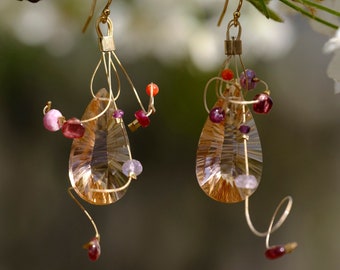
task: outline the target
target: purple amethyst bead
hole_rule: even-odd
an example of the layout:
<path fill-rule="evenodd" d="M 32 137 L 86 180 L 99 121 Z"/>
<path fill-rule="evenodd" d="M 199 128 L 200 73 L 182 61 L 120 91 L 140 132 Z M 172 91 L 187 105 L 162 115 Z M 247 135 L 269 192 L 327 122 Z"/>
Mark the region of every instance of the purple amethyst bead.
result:
<path fill-rule="evenodd" d="M 222 122 L 225 118 L 225 110 L 224 112 L 223 108 L 219 107 L 216 107 L 214 108 L 210 111 L 209 116 L 210 120 L 214 123 L 218 123 Z"/>
<path fill-rule="evenodd" d="M 257 84 L 258 80 L 256 79 L 256 75 L 254 71 L 249 69 L 245 69 L 245 75 L 244 72 L 241 73 L 240 78 L 240 83 L 242 88 L 247 90 L 251 90 L 255 88 Z"/>
<path fill-rule="evenodd" d="M 239 127 L 239 131 L 243 134 L 248 134 L 249 133 L 251 128 L 249 128 L 251 127 L 246 125 L 242 125 Z"/>
<path fill-rule="evenodd" d="M 113 117 L 117 119 L 120 118 L 122 118 L 124 115 L 124 111 L 120 109 L 118 109 L 113 112 Z"/>

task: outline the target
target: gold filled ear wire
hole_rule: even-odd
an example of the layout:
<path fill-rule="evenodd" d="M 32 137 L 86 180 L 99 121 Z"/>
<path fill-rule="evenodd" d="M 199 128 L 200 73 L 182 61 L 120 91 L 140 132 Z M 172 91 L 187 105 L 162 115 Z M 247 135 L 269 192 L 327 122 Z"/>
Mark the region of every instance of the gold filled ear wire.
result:
<path fill-rule="evenodd" d="M 251 220 L 249 212 L 249 197 L 257 190 L 262 174 L 263 163 L 261 142 L 253 116 L 248 106 L 251 105 L 254 113 L 269 114 L 273 104 L 267 83 L 257 77 L 254 71 L 245 68 L 242 59 L 242 46 L 241 35 L 242 29 L 239 20 L 241 14 L 242 0 L 240 0 L 237 8 L 227 26 L 225 45 L 225 53 L 227 57 L 219 74 L 208 81 L 204 90 L 204 106 L 207 112 L 208 116 L 201 133 L 196 154 L 196 174 L 199 185 L 206 194 L 213 199 L 225 203 L 233 203 L 245 201 L 245 215 L 248 226 L 255 235 L 266 238 L 266 249 L 265 256 L 269 259 L 275 259 L 294 250 L 297 246 L 296 242 L 280 245 L 270 246 L 269 242 L 271 234 L 279 228 L 286 219 L 292 207 L 292 197 L 288 196 L 281 200 L 274 212 L 267 231 L 263 232 L 256 230 Z M 212 83 L 215 83 L 215 92 L 217 100 L 211 110 L 207 103 L 207 93 Z M 265 86 L 261 93 L 255 95 L 252 100 L 245 100 L 246 94 L 257 90 L 259 85 Z M 218 24 L 220 25 L 226 11 L 228 4 L 227 0 L 221 14 Z M 281 217 L 274 223 L 281 208 L 287 204 Z M 231 36 L 230 32 L 233 27 L 237 30 L 237 36 Z"/>
<path fill-rule="evenodd" d="M 87 216 L 95 231 L 95 236 L 83 246 L 88 250 L 89 259 L 94 261 L 98 259 L 101 253 L 99 232 L 93 219 L 84 207 L 71 192 L 73 191 L 82 199 L 88 203 L 95 205 L 106 205 L 114 203 L 124 196 L 133 179 L 142 173 L 143 167 L 140 161 L 133 159 L 125 124 L 123 120 L 124 112 L 118 105 L 118 100 L 122 90 L 119 69 L 126 79 L 140 108 L 134 115 L 136 119 L 128 125 L 131 131 L 135 131 L 139 127 L 147 127 L 150 123 L 149 116 L 156 112 L 154 104 L 154 98 L 159 92 L 158 86 L 154 83 L 147 84 L 145 91 L 149 98 L 148 108 L 144 107 L 130 77 L 115 52 L 115 47 L 113 35 L 113 23 L 109 16 L 111 0 L 109 0 L 96 21 L 95 27 L 98 37 L 100 52 L 100 57 L 90 80 L 90 90 L 92 98 L 85 111 L 81 120 L 74 118 L 67 119 L 57 110 L 52 108 L 50 100 L 43 109 L 43 122 L 46 129 L 53 132 L 61 129 L 64 136 L 73 140 L 69 161 L 69 175 L 71 186 L 68 190 L 70 196 Z M 94 87 L 96 75 L 102 67 L 106 78 L 106 85 L 95 93 Z M 87 27 L 93 15 L 96 3 L 97 1 L 93 0 L 91 11 L 83 30 Z M 101 29 L 102 25 L 106 28 L 106 33 Z"/>

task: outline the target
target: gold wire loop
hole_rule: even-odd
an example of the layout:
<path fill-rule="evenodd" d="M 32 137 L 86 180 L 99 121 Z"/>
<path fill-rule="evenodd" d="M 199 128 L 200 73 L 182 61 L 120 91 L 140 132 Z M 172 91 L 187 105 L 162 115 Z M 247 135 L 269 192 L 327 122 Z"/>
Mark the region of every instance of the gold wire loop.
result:
<path fill-rule="evenodd" d="M 270 246 L 269 243 L 270 235 L 275 231 L 280 228 L 285 221 L 289 214 L 292 207 L 293 201 L 292 197 L 291 196 L 287 196 L 281 200 L 277 207 L 276 208 L 271 219 L 270 224 L 268 230 L 264 232 L 260 232 L 256 230 L 251 220 L 249 212 L 249 197 L 247 196 L 245 200 L 245 215 L 248 226 L 253 233 L 257 236 L 262 237 L 266 237 L 266 246 L 267 250 Z M 287 204 L 283 212 L 278 221 L 274 224 L 274 222 L 277 217 L 279 211 L 286 202 L 287 202 Z"/>
<path fill-rule="evenodd" d="M 96 29 L 98 36 L 98 37 L 102 38 L 103 36 L 102 32 L 100 28 L 100 24 L 107 24 L 107 36 L 113 36 L 113 25 L 112 20 L 108 17 L 105 22 L 102 21 L 102 17 L 99 17 L 97 20 L 96 25 Z"/>
<path fill-rule="evenodd" d="M 52 106 L 52 102 L 50 101 L 48 101 L 46 105 L 45 105 L 43 109 L 43 113 L 44 115 L 49 111 L 51 110 Z"/>
<path fill-rule="evenodd" d="M 242 53 L 242 44 L 241 37 L 242 29 L 240 23 L 235 24 L 235 22 L 236 21 L 232 20 L 228 23 L 226 34 L 225 47 L 225 53 L 227 56 L 234 55 L 241 55 Z M 236 38 L 234 37 L 230 38 L 230 30 L 233 26 L 236 28 L 238 28 L 238 32 Z"/>

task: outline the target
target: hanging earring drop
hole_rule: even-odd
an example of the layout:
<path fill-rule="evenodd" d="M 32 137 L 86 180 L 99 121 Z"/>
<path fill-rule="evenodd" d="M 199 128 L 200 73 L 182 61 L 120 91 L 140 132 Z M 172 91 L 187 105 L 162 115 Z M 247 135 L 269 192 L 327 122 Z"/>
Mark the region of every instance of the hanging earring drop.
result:
<path fill-rule="evenodd" d="M 101 56 L 90 80 L 90 88 L 93 98 L 87 107 L 81 119 L 73 118 L 66 120 L 60 111 L 53 109 L 49 101 L 43 111 L 44 115 L 43 122 L 46 129 L 53 132 L 61 129 L 64 136 L 73 140 L 69 161 L 69 176 L 72 187 L 68 190 L 71 197 L 88 217 L 95 231 L 95 236 L 84 246 L 88 251 L 89 258 L 94 261 L 100 257 L 100 236 L 96 224 L 90 215 L 72 193 L 73 190 L 80 198 L 93 205 L 107 205 L 115 202 L 124 196 L 132 180 L 137 178 L 143 169 L 142 164 L 132 157 L 129 141 L 123 118 L 125 112 L 117 104 L 121 89 L 120 77 L 117 69 L 120 68 L 132 89 L 140 108 L 135 114 L 135 120 L 128 125 L 131 131 L 135 131 L 139 126 L 146 127 L 150 124 L 149 116 L 155 112 L 154 97 L 159 91 L 157 84 L 151 83 L 146 87 L 146 92 L 149 97 L 149 103 L 147 109 L 145 109 L 133 84 L 128 74 L 115 53 L 115 46 L 113 36 L 113 25 L 109 16 L 111 0 L 109 0 L 96 22 L 96 29 L 98 36 Z M 102 66 L 104 70 L 108 88 L 102 88 L 95 95 L 94 90 L 94 81 L 97 73 Z M 96 0 L 94 0 L 89 18 L 83 30 L 85 31 L 93 15 Z M 116 88 L 113 92 L 113 80 L 116 80 Z M 102 27 L 106 28 L 107 34 L 103 34 Z"/>
<path fill-rule="evenodd" d="M 251 232 L 260 237 L 266 237 L 266 249 L 265 256 L 270 259 L 275 259 L 294 250 L 297 246 L 296 242 L 280 245 L 271 246 L 269 243 L 270 235 L 280 227 L 288 216 L 292 206 L 292 199 L 289 195 L 281 201 L 274 212 L 267 231 L 261 232 L 256 230 L 250 218 L 249 209 L 249 197 L 257 190 L 262 174 L 262 150 L 259 135 L 251 111 L 247 106 L 251 105 L 254 113 L 269 114 L 273 104 L 267 83 L 257 77 L 254 71 L 244 67 L 241 56 L 242 52 L 241 27 L 239 20 L 243 0 L 240 0 L 237 9 L 233 14 L 233 18 L 227 25 L 225 45 L 225 53 L 227 58 L 223 65 L 222 71 L 217 76 L 210 79 L 205 86 L 204 95 L 204 103 L 208 116 L 200 136 L 196 158 L 196 175 L 200 186 L 207 195 L 213 199 L 225 203 L 234 203 L 245 201 L 245 217 Z M 207 93 L 210 88 L 214 89 L 218 100 L 210 110 L 207 101 Z M 246 100 L 245 97 L 260 88 L 264 89 L 251 100 Z M 285 203 L 287 205 L 283 213 L 274 225 L 278 213 Z M 227 0 L 218 23 L 220 25 L 227 8 L 228 0 Z M 237 32 L 236 36 L 229 37 L 232 29 Z M 214 83 L 214 87 L 210 86 Z"/>

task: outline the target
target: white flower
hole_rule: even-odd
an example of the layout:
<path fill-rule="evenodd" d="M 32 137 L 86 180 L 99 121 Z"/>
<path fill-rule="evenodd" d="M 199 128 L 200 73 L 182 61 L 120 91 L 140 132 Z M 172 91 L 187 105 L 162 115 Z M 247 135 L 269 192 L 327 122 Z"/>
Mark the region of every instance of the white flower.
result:
<path fill-rule="evenodd" d="M 325 44 L 323 49 L 325 54 L 326 53 L 334 53 L 334 55 L 328 67 L 327 71 L 327 75 L 334 80 L 335 84 L 335 94 L 340 93 L 340 29 L 338 29 L 334 37 L 333 37 Z"/>

